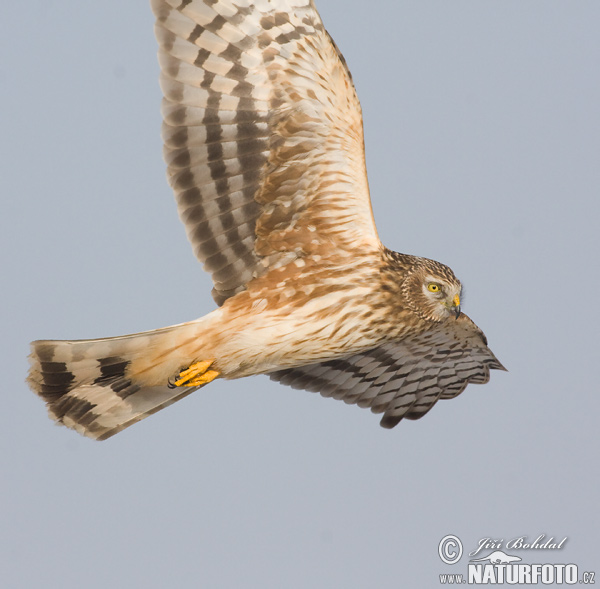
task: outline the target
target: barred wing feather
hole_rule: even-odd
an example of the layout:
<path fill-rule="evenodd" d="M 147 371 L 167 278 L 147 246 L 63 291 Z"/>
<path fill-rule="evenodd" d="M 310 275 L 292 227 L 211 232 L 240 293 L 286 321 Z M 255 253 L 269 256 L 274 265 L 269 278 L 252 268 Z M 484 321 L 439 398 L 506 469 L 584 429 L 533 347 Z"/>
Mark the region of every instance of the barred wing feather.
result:
<path fill-rule="evenodd" d="M 197 257 L 212 275 L 214 299 L 220 304 L 244 288 L 251 279 L 301 256 L 332 251 L 338 253 L 358 247 L 376 247 L 379 243 L 372 215 L 365 168 L 361 109 L 347 68 L 310 0 L 251 1 L 247 0 L 152 0 L 159 46 L 164 121 L 163 135 L 169 180 L 177 199 L 179 213 Z"/>
<path fill-rule="evenodd" d="M 439 399 L 451 399 L 461 393 L 469 383 L 483 384 L 488 382 L 490 369 L 506 370 L 488 347 L 484 333 L 463 313 L 457 320 L 451 318 L 420 334 L 345 358 L 297 368 L 278 371 L 271 374 L 272 379 L 296 389 L 303 389 L 363 407 L 370 407 L 374 413 L 384 413 L 380 424 L 386 428 L 392 428 L 404 418 L 418 419 L 427 413 Z"/>

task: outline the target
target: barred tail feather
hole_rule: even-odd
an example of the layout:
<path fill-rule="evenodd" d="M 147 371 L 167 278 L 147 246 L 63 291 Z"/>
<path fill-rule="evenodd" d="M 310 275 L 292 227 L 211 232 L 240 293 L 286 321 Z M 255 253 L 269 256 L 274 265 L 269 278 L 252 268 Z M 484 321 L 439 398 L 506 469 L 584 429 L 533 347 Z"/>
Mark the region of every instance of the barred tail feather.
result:
<path fill-rule="evenodd" d="M 46 403 L 50 418 L 86 436 L 98 440 L 104 440 L 193 392 L 196 388 L 169 388 L 168 379 L 186 365 L 186 359 L 182 357 L 180 342 L 188 342 L 195 337 L 198 327 L 196 321 L 153 331 L 105 339 L 66 341 L 39 340 L 31 343 L 30 370 L 27 380 L 30 386 Z"/>

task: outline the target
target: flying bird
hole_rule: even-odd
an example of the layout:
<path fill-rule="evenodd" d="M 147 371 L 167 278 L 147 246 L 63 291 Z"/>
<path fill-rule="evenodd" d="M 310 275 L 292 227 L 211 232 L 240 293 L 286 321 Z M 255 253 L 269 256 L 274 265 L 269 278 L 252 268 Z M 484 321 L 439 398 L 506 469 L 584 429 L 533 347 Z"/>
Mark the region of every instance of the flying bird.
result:
<path fill-rule="evenodd" d="M 484 333 L 460 310 L 461 284 L 449 267 L 430 259 L 393 252 L 380 244 L 371 209 L 366 173 L 361 108 L 345 60 L 324 27 L 312 0 L 152 0 L 161 74 L 164 154 L 179 213 L 196 255 L 213 278 L 216 309 L 200 319 L 148 332 L 103 339 L 68 341 L 41 340 L 31 343 L 29 385 L 45 401 L 52 419 L 93 439 L 104 440 L 218 378 L 235 379 L 261 373 L 291 387 L 315 392 L 382 413 L 381 426 L 391 429 L 403 419 L 419 419 L 440 399 L 455 398 L 469 383 L 487 383 L 490 369 L 504 369 L 488 347 Z"/>

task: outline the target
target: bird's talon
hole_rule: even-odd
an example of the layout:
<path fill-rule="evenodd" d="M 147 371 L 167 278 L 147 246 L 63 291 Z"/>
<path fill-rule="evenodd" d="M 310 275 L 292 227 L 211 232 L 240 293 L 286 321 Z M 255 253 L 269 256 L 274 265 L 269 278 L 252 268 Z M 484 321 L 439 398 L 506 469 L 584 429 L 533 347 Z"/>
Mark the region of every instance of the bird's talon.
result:
<path fill-rule="evenodd" d="M 208 370 L 211 365 L 213 364 L 214 360 L 195 362 L 186 369 L 180 371 L 175 380 L 169 382 L 170 387 L 179 387 L 183 386 L 188 387 L 195 387 L 202 386 L 210 382 L 219 376 L 221 372 L 214 370 Z"/>

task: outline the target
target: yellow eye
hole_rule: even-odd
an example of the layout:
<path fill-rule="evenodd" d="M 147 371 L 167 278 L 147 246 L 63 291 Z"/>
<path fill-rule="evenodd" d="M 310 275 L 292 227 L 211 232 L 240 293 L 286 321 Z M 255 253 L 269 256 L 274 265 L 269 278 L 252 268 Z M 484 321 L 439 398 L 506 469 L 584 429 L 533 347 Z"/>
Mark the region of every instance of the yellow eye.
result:
<path fill-rule="evenodd" d="M 427 288 L 428 288 L 429 291 L 433 293 L 436 293 L 441 291 L 441 287 L 439 284 L 435 283 L 429 283 Z"/>

